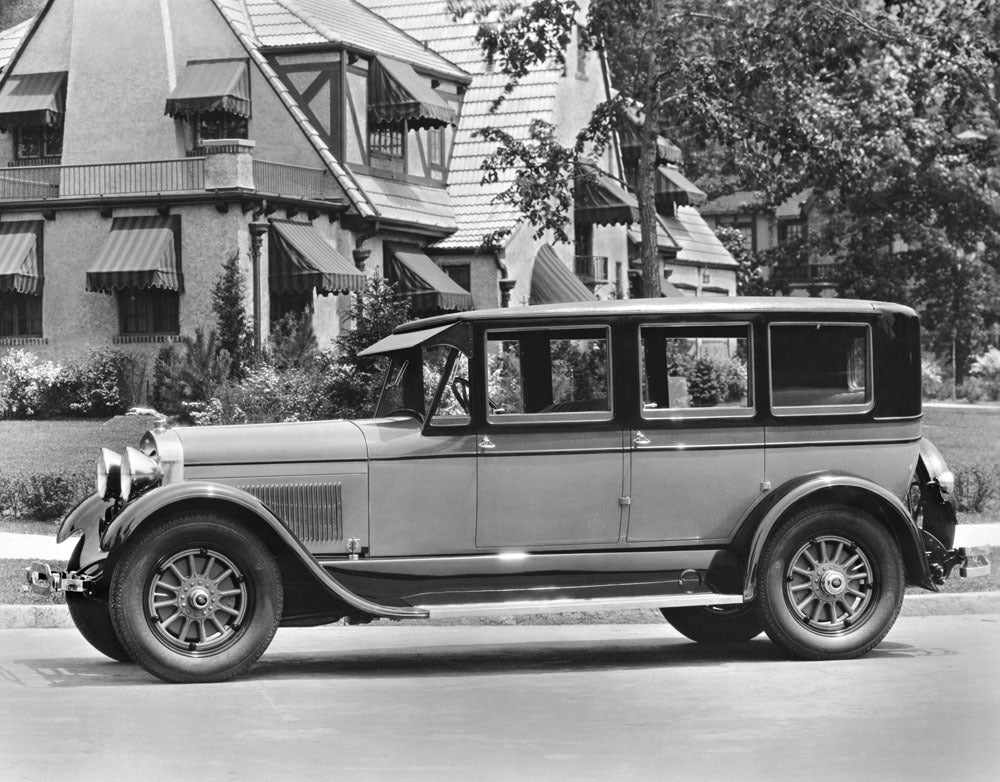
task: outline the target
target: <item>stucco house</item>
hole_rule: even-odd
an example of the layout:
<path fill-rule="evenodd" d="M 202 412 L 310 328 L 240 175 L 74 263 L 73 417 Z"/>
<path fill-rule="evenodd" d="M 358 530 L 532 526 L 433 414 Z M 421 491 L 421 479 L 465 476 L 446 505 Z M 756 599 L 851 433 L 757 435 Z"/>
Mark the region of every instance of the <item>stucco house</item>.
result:
<path fill-rule="evenodd" d="M 420 248 L 457 230 L 455 215 L 445 184 L 446 158 L 469 77 L 463 70 L 352 0 L 273 2 L 261 0 L 48 0 L 37 17 L 0 37 L 0 129 L 0 301 L 4 315 L 0 346 L 26 346 L 57 358 L 112 344 L 146 352 L 212 321 L 211 290 L 227 257 L 235 253 L 257 287 L 247 292 L 248 310 L 257 313 L 261 337 L 280 313 L 311 304 L 320 339 L 333 339 L 342 327 L 349 297 L 376 269 L 396 278 L 427 311 L 473 307 L 472 297 L 431 262 Z"/>
<path fill-rule="evenodd" d="M 568 142 L 610 90 L 606 68 L 597 54 L 571 49 L 567 65 L 536 68 L 492 114 L 489 109 L 507 79 L 484 64 L 471 16 L 456 22 L 445 0 L 47 0 L 36 18 L 0 34 L 0 348 L 25 346 L 49 358 L 77 357 L 108 345 L 147 355 L 213 321 L 211 292 L 226 259 L 235 254 L 251 284 L 245 294 L 259 340 L 267 339 L 270 324 L 284 313 L 310 308 L 320 343 L 330 343 L 348 324 L 350 297 L 375 273 L 397 282 L 417 313 L 595 297 L 628 297 L 637 252 L 636 203 L 628 188 L 629 139 L 594 157 L 595 177 L 577 191 L 572 245 L 554 244 L 493 198 L 505 182 L 483 186 L 480 164 L 491 149 L 475 132 L 490 123 L 522 138 L 534 118 L 552 122 Z M 661 249 L 665 294 L 734 295 L 735 265 L 694 207 L 698 196 L 666 156 L 662 168 Z M 496 229 L 511 229 L 502 247 L 483 252 L 482 236 Z"/>

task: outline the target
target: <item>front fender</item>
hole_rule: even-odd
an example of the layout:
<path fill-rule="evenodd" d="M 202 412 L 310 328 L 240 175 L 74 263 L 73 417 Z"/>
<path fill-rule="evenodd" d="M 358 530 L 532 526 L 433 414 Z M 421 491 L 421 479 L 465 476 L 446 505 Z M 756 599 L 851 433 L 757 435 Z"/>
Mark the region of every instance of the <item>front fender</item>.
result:
<path fill-rule="evenodd" d="M 176 509 L 209 504 L 217 508 L 236 510 L 241 518 L 248 514 L 263 523 L 275 539 L 290 553 L 334 596 L 364 613 L 403 618 L 427 618 L 427 612 L 419 609 L 383 606 L 356 595 L 331 576 L 301 543 L 273 513 L 253 495 L 228 485 L 196 481 L 189 481 L 167 485 L 151 490 L 127 505 L 106 530 L 101 542 L 103 550 L 111 551 L 121 546 L 145 524 Z"/>
<path fill-rule="evenodd" d="M 786 483 L 765 497 L 751 510 L 741 526 L 741 530 L 753 531 L 749 546 L 743 589 L 744 598 L 749 601 L 755 597 L 755 583 L 764 547 L 772 531 L 793 509 L 811 502 L 835 502 L 862 507 L 883 517 L 897 538 L 910 580 L 922 586 L 932 583 L 920 533 L 902 500 L 874 482 L 848 473 L 824 472 L 802 476 Z"/>
<path fill-rule="evenodd" d="M 79 531 L 82 535 L 84 542 L 77 568 L 82 571 L 106 558 L 108 553 L 101 547 L 101 525 L 112 503 L 103 500 L 95 493 L 81 501 L 74 509 L 70 511 L 62 522 L 56 534 L 56 543 L 62 543 Z"/>

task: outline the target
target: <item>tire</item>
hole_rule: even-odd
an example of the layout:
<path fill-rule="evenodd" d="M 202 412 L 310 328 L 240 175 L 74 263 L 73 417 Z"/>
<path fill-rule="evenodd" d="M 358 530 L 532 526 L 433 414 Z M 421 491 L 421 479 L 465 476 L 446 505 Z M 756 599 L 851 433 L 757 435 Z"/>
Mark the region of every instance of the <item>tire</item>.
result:
<path fill-rule="evenodd" d="M 126 544 L 113 574 L 109 599 L 112 621 L 122 643 L 134 660 L 155 676 L 168 682 L 185 683 L 220 682 L 237 676 L 248 670 L 269 645 L 279 624 L 283 600 L 283 585 L 277 564 L 259 536 L 225 516 L 191 513 L 141 531 Z"/>
<path fill-rule="evenodd" d="M 70 616 L 80 633 L 91 646 L 104 655 L 118 662 L 131 663 L 132 659 L 117 637 L 112 622 L 107 600 L 97 596 L 87 596 L 80 593 L 66 592 L 65 597 Z M 84 541 L 81 537 L 68 561 L 67 570 L 74 571 L 79 568 Z"/>
<path fill-rule="evenodd" d="M 905 572 L 899 548 L 891 531 L 865 512 L 833 505 L 810 508 L 794 515 L 777 528 L 763 550 L 756 583 L 759 616 L 765 632 L 776 645 L 792 657 L 809 660 L 839 660 L 861 657 L 882 641 L 894 623 L 901 608 L 905 586 Z"/>
<path fill-rule="evenodd" d="M 702 644 L 718 644 L 741 643 L 748 641 L 760 634 L 763 630 L 754 604 L 743 604 L 739 605 L 701 606 L 666 609 L 660 608 L 662 615 L 673 628 L 689 639 Z"/>

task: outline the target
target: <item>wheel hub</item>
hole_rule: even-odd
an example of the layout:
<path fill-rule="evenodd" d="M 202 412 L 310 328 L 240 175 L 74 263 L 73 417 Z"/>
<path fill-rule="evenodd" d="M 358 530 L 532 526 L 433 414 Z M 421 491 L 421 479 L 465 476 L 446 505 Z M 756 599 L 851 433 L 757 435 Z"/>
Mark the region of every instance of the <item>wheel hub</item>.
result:
<path fill-rule="evenodd" d="M 160 564 L 147 589 L 147 601 L 150 625 L 160 641 L 173 648 L 192 654 L 216 652 L 235 640 L 248 607 L 249 594 L 242 573 L 235 563 L 219 552 L 202 549 L 191 549 L 166 557 Z"/>
<path fill-rule="evenodd" d="M 874 605 L 872 592 L 874 571 L 867 556 L 853 541 L 838 535 L 827 535 L 814 538 L 799 548 L 789 560 L 785 576 L 785 596 L 795 618 L 813 631 L 825 633 L 841 633 L 867 618 Z"/>

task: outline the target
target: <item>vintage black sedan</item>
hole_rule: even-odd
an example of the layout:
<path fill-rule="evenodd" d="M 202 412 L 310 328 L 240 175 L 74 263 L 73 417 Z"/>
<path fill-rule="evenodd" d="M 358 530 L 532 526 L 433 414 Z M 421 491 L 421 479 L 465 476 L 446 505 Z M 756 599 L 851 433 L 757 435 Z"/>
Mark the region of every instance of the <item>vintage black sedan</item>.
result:
<path fill-rule="evenodd" d="M 100 652 L 174 682 L 215 682 L 242 674 L 263 654 L 278 627 L 370 620 L 654 607 L 683 635 L 703 643 L 746 641 L 763 631 L 788 655 L 809 660 L 861 657 L 884 639 L 899 613 L 906 584 L 934 590 L 957 568 L 965 575 L 980 575 L 990 567 L 955 547 L 954 478 L 939 453 L 921 434 L 920 326 L 913 310 L 893 304 L 844 300 L 736 298 L 637 300 L 466 312 L 409 323 L 365 351 L 387 359 L 380 400 L 374 419 L 223 427 L 155 428 L 121 454 L 105 450 L 99 458 L 97 491 L 64 519 L 57 539 L 81 535 L 65 573 L 36 562 L 25 575 L 34 590 L 63 590 L 80 633 Z"/>

